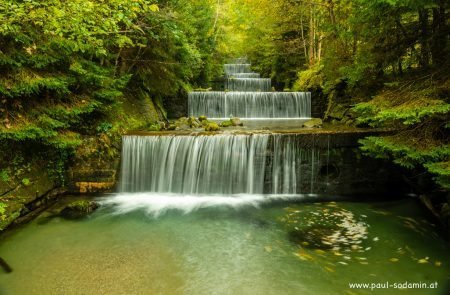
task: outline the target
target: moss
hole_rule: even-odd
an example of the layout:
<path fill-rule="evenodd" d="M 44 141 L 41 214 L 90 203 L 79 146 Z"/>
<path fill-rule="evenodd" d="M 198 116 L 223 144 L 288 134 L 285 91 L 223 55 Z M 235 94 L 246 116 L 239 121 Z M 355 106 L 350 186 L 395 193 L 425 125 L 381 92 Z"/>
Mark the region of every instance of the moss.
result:
<path fill-rule="evenodd" d="M 203 115 L 204 116 L 199 116 L 198 119 L 201 123 L 203 121 L 208 119 L 207 118 L 207 117 Z"/>
<path fill-rule="evenodd" d="M 71 219 L 75 219 L 82 218 L 86 216 L 94 211 L 99 207 L 98 203 L 97 203 L 93 201 L 83 200 L 79 200 L 73 202 L 68 205 L 61 211 L 60 215 L 65 218 Z"/>
<path fill-rule="evenodd" d="M 218 124 L 214 122 L 212 122 L 208 123 L 205 127 L 205 131 L 219 131 L 220 129 L 219 125 Z"/>
<path fill-rule="evenodd" d="M 228 127 L 233 126 L 233 122 L 232 124 L 231 120 L 229 120 L 221 122 L 220 127 Z"/>

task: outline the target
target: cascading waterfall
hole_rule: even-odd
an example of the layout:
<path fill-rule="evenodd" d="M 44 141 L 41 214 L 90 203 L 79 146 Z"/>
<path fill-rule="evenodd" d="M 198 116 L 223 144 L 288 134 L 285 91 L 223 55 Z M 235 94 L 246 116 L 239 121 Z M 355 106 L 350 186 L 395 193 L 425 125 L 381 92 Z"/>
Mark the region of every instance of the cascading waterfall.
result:
<path fill-rule="evenodd" d="M 232 78 L 260 78 L 260 74 L 258 73 L 235 73 L 230 76 Z"/>
<path fill-rule="evenodd" d="M 238 73 L 251 73 L 251 68 L 250 70 L 251 65 L 249 64 L 225 64 L 224 67 L 225 73 L 228 75 L 232 75 Z"/>
<path fill-rule="evenodd" d="M 124 136 L 123 141 L 121 181 L 120 186 L 120 192 L 143 192 L 201 194 L 288 194 L 313 193 L 315 179 L 314 170 L 319 160 L 314 149 L 301 149 L 295 136 L 291 136 L 260 134 L 246 135 L 226 134 L 209 136 Z M 312 186 L 302 185 L 305 181 Z"/>
<path fill-rule="evenodd" d="M 234 63 L 224 64 L 225 80 L 225 86 L 226 92 L 215 91 L 199 92 L 190 92 L 188 96 L 188 112 L 189 116 L 199 116 L 203 115 L 211 118 L 220 119 L 225 119 L 231 116 L 236 116 L 245 119 L 260 119 L 269 118 L 274 119 L 311 118 L 311 94 L 308 92 L 271 92 L 271 78 L 260 78 L 260 74 L 251 71 L 251 65 L 247 62 L 245 58 L 240 58 L 233 61 Z"/>
<path fill-rule="evenodd" d="M 124 204 L 122 210 L 143 206 L 156 215 L 171 208 L 187 211 L 197 208 L 221 204 L 234 206 L 263 204 L 268 199 L 300 198 L 303 194 L 314 193 L 317 167 L 320 161 L 319 153 L 313 148 L 302 149 L 295 135 L 271 134 L 219 134 L 210 135 L 178 135 L 142 136 L 132 135 L 123 137 L 121 180 L 119 189 L 123 194 L 113 201 Z M 251 71 L 250 64 L 244 59 L 238 59 L 224 66 L 226 77 L 226 87 L 229 91 L 190 92 L 188 96 L 189 116 L 205 115 L 211 119 L 223 119 L 233 116 L 249 119 L 288 119 L 309 118 L 311 114 L 311 94 L 307 92 L 270 92 L 271 80 Z M 127 193 L 134 193 L 134 201 L 129 203 Z"/>
<path fill-rule="evenodd" d="M 189 116 L 196 116 L 200 114 L 204 115 L 210 118 L 227 118 L 231 116 L 235 116 L 243 118 L 250 118 L 254 119 L 259 118 L 309 118 L 311 115 L 311 94 L 308 92 L 211 92 L 190 92 L 188 96 Z"/>
<path fill-rule="evenodd" d="M 245 78 L 239 77 L 241 78 L 228 78 L 226 81 L 225 86 L 226 90 L 233 91 L 253 91 L 251 92 L 260 91 L 270 91 L 271 87 L 271 79 L 267 78 Z"/>

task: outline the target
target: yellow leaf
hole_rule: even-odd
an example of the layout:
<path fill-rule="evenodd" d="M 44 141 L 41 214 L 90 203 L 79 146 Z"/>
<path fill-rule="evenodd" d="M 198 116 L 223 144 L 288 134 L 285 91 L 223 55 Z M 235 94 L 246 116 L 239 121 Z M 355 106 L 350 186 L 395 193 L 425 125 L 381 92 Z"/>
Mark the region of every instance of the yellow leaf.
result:
<path fill-rule="evenodd" d="M 397 262 L 400 260 L 397 258 L 390 258 L 389 260 L 392 262 Z"/>
<path fill-rule="evenodd" d="M 331 268 L 325 266 L 324 269 L 328 271 L 329 272 L 335 272 L 335 270 Z"/>
<path fill-rule="evenodd" d="M 153 4 L 149 6 L 149 9 L 154 12 L 160 11 L 159 10 L 159 6 L 157 4 Z"/>
<path fill-rule="evenodd" d="M 425 259 L 419 259 L 418 262 L 420 264 L 424 264 L 429 262 Z"/>

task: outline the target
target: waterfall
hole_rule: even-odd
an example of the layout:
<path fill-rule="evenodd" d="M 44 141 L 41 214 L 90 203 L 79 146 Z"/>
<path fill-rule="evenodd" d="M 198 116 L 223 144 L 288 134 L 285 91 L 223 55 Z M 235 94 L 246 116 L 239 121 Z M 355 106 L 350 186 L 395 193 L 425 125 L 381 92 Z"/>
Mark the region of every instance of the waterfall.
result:
<path fill-rule="evenodd" d="M 251 66 L 245 58 L 237 58 L 232 63 L 224 65 L 225 79 L 225 88 L 227 92 L 210 91 L 202 92 L 190 92 L 188 95 L 188 112 L 189 116 L 206 116 L 210 118 L 223 119 L 233 116 L 240 117 L 244 119 L 262 119 L 266 118 L 277 119 L 302 118 L 311 118 L 311 94 L 308 92 L 271 92 L 271 78 L 261 78 L 259 73 L 252 72 Z"/>
<path fill-rule="evenodd" d="M 250 70 L 251 65 L 249 64 L 225 64 L 224 67 L 225 73 L 228 75 L 232 75 L 238 73 L 252 73 L 251 68 Z"/>
<path fill-rule="evenodd" d="M 260 74 L 258 73 L 235 73 L 230 76 L 232 78 L 260 78 Z"/>
<path fill-rule="evenodd" d="M 265 78 L 227 78 L 225 86 L 226 90 L 233 91 L 270 91 L 271 87 L 271 79 Z"/>
<path fill-rule="evenodd" d="M 309 92 L 216 92 L 210 91 L 208 92 L 190 92 L 188 95 L 188 112 L 189 116 L 195 116 L 204 115 L 210 118 L 227 118 L 231 116 L 235 116 L 243 118 L 309 118 L 311 115 L 311 96 Z"/>
<path fill-rule="evenodd" d="M 201 194 L 290 194 L 310 193 L 314 192 L 315 168 L 319 160 L 314 149 L 303 149 L 298 146 L 298 139 L 294 136 L 259 134 L 248 135 L 228 134 L 206 136 L 202 135 L 196 136 L 173 135 L 161 136 L 123 136 L 121 179 L 120 186 L 120 192 L 143 192 Z"/>

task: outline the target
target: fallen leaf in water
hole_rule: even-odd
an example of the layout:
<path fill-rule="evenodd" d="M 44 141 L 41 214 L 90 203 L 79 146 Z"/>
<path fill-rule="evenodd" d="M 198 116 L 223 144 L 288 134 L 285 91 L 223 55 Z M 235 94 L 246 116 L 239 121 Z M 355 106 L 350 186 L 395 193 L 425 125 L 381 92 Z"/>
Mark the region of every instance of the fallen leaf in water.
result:
<path fill-rule="evenodd" d="M 340 261 L 337 263 L 344 265 L 348 265 L 348 263 L 341 261 Z"/>
<path fill-rule="evenodd" d="M 377 237 L 373 238 L 373 241 L 379 241 L 379 239 L 380 238 Z"/>
<path fill-rule="evenodd" d="M 440 261 L 436 261 L 435 264 L 435 266 L 439 267 L 439 265 L 440 267 L 442 263 Z"/>
<path fill-rule="evenodd" d="M 370 264 L 366 261 L 360 261 L 360 264 L 366 265 Z"/>
<path fill-rule="evenodd" d="M 320 249 L 316 249 L 315 252 L 318 254 L 325 254 L 326 252 Z"/>
<path fill-rule="evenodd" d="M 339 256 L 343 256 L 343 254 L 338 252 L 334 252 L 334 255 Z"/>
<path fill-rule="evenodd" d="M 426 259 L 419 259 L 418 262 L 419 264 L 423 264 L 428 263 L 428 260 Z"/>
<path fill-rule="evenodd" d="M 312 260 L 312 256 L 311 256 L 308 254 L 304 252 L 300 252 L 298 253 L 294 253 L 294 255 L 298 257 L 300 259 L 305 261 L 310 260 Z"/>
<path fill-rule="evenodd" d="M 400 260 L 397 258 L 390 258 L 389 260 L 392 262 L 397 262 Z"/>
<path fill-rule="evenodd" d="M 335 270 L 329 267 L 324 266 L 326 267 L 323 268 L 329 272 L 335 272 Z"/>
<path fill-rule="evenodd" d="M 271 251 L 272 253 L 272 248 L 269 246 L 265 246 L 265 248 L 264 248 L 266 252 L 270 253 Z"/>

